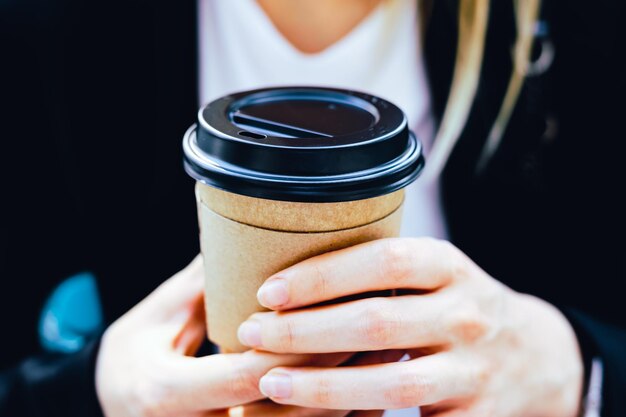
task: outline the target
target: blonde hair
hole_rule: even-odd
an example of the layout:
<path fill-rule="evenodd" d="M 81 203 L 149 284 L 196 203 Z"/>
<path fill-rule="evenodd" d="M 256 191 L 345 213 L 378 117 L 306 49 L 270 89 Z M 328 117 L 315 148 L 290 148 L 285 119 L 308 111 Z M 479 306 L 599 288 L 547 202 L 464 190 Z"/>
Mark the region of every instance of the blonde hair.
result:
<path fill-rule="evenodd" d="M 478 88 L 483 60 L 490 5 L 490 0 L 459 0 L 459 28 L 455 67 L 450 92 L 444 113 L 428 161 L 425 176 L 431 180 L 439 176 L 464 129 Z M 516 18 L 517 36 L 513 49 L 513 69 L 501 108 L 486 141 L 479 159 L 477 170 L 482 170 L 498 148 L 520 93 L 530 62 L 536 22 L 538 18 L 541 0 L 513 0 Z"/>

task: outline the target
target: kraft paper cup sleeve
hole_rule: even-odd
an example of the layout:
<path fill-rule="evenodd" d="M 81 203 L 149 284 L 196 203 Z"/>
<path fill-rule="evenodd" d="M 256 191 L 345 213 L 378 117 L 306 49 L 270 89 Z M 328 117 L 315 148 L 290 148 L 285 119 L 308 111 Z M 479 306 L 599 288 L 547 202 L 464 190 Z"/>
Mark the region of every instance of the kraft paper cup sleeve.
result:
<path fill-rule="evenodd" d="M 272 275 L 296 263 L 320 254 L 377 239 L 398 236 L 402 213 L 403 191 L 372 199 L 342 203 L 295 203 L 258 199 L 237 195 L 198 184 L 196 192 L 200 222 L 201 244 L 205 267 L 205 304 L 209 338 L 226 352 L 240 352 L 247 349 L 237 340 L 237 329 L 251 314 L 266 310 L 257 303 L 256 294 L 263 282 Z"/>
<path fill-rule="evenodd" d="M 305 203 L 271 200 L 256 198 L 235 194 L 202 184 L 197 182 L 196 193 L 197 199 L 214 211 L 222 216 L 238 222 L 267 229 L 275 230 L 301 232 L 317 232 L 343 230 L 371 223 L 387 216 L 400 206 L 404 198 L 404 190 L 369 199 L 336 203 Z"/>

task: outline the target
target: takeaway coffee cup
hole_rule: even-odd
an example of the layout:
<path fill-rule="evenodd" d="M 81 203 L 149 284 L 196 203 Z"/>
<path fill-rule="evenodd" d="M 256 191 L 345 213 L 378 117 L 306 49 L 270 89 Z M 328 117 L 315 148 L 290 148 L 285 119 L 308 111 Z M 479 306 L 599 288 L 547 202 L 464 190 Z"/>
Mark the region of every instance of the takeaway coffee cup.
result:
<path fill-rule="evenodd" d="M 256 293 L 261 284 L 274 273 L 315 255 L 376 239 L 398 236 L 404 196 L 403 188 L 416 179 L 424 165 L 421 144 L 408 128 L 406 117 L 398 107 L 387 101 L 364 93 L 327 88 L 290 87 L 256 90 L 230 95 L 214 101 L 200 110 L 197 124 L 188 129 L 183 141 L 186 172 L 198 181 L 196 187 L 201 245 L 205 266 L 205 296 L 209 339 L 229 353 L 246 350 L 237 340 L 237 327 L 252 314 L 263 309 L 257 302 Z"/>

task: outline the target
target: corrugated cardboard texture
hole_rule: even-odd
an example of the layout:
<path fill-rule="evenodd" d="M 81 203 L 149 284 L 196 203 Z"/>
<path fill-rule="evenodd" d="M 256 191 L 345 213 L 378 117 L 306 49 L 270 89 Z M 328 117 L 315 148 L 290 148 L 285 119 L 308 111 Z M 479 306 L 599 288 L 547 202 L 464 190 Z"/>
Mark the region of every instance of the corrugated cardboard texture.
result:
<path fill-rule="evenodd" d="M 200 200 L 198 204 L 201 227 L 201 244 L 204 257 L 206 281 L 205 296 L 209 338 L 225 351 L 234 352 L 247 350 L 238 342 L 236 333 L 239 325 L 253 313 L 264 310 L 258 303 L 256 297 L 257 290 L 264 281 L 275 273 L 305 259 L 330 251 L 381 238 L 397 236 L 399 232 L 402 212 L 402 192 L 396 197 L 384 199 L 387 211 L 371 222 L 356 223 L 363 226 L 338 229 L 337 224 L 345 224 L 343 218 L 371 218 L 372 214 L 382 212 L 377 208 L 366 209 L 367 214 L 361 217 L 350 212 L 355 207 L 345 203 L 339 203 L 329 210 L 316 210 L 317 204 L 270 202 L 269 206 L 280 207 L 275 212 L 249 200 L 270 201 L 250 198 L 232 199 L 233 194 L 221 192 L 228 195 L 223 205 L 217 206 L 237 213 L 239 218 L 255 221 L 257 213 L 261 218 L 262 228 L 235 221 L 218 214 Z M 285 212 L 280 210 L 284 203 L 289 215 L 296 214 L 308 228 L 329 229 L 331 219 L 336 223 L 330 231 L 301 233 L 267 229 L 268 225 L 279 225 L 290 224 L 289 228 L 300 225 L 291 218 L 284 218 Z M 378 201 L 362 200 L 368 202 L 362 208 L 375 205 Z M 253 204 L 243 207 L 236 207 L 242 200 Z M 321 226 L 310 218 L 316 219 L 321 212 Z M 197 198 L 202 201 L 203 192 L 197 192 Z M 200 186 L 198 191 L 207 190 L 207 186 Z M 390 199 L 398 203 L 394 206 L 389 203 Z M 273 213 L 277 220 L 267 218 Z M 330 212 L 335 218 L 327 218 Z"/>
<path fill-rule="evenodd" d="M 222 216 L 242 223 L 273 230 L 305 232 L 316 232 L 340 230 L 355 227 L 373 222 L 386 216 L 400 206 L 404 198 L 404 189 L 387 195 L 369 199 L 337 203 L 305 203 L 276 201 L 250 197 L 231 193 L 198 183 L 196 189 L 197 198 L 214 211 Z"/>

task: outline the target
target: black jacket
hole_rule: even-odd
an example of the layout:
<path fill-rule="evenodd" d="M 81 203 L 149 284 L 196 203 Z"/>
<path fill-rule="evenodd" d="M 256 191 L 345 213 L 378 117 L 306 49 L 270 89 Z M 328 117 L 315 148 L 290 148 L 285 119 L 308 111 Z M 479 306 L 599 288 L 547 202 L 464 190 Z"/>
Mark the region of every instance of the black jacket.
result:
<path fill-rule="evenodd" d="M 97 415 L 92 376 L 96 345 L 75 357 L 37 359 L 15 366 L 23 357 L 37 354 L 36 323 L 43 301 L 59 280 L 81 270 L 91 270 L 97 275 L 108 321 L 114 320 L 162 281 L 184 266 L 198 251 L 193 181 L 181 169 L 181 137 L 194 120 L 197 108 L 196 1 L 116 0 L 96 3 L 73 0 L 1 0 L 0 5 L 0 142 L 2 190 L 0 225 L 0 313 L 4 334 L 12 336 L 0 346 L 0 368 L 10 369 L 0 376 L 0 415 Z M 493 1 L 485 59 L 478 93 L 469 123 L 443 175 L 443 195 L 452 240 L 493 276 L 517 290 L 535 294 L 561 307 L 577 330 L 587 362 L 596 355 L 604 360 L 604 416 L 626 415 L 626 315 L 620 289 L 626 281 L 624 175 L 621 171 L 625 136 L 621 127 L 626 91 L 624 1 L 544 0 L 543 17 L 548 21 L 557 57 L 547 74 L 528 78 L 500 149 L 481 176 L 475 174 L 476 158 L 501 104 L 511 67 L 510 51 L 515 32 L 511 1 Z M 427 31 L 426 54 L 436 114 L 441 115 L 451 81 L 457 32 L 456 0 L 435 0 Z M 88 392 L 81 394 L 71 390 L 82 380 Z"/>

